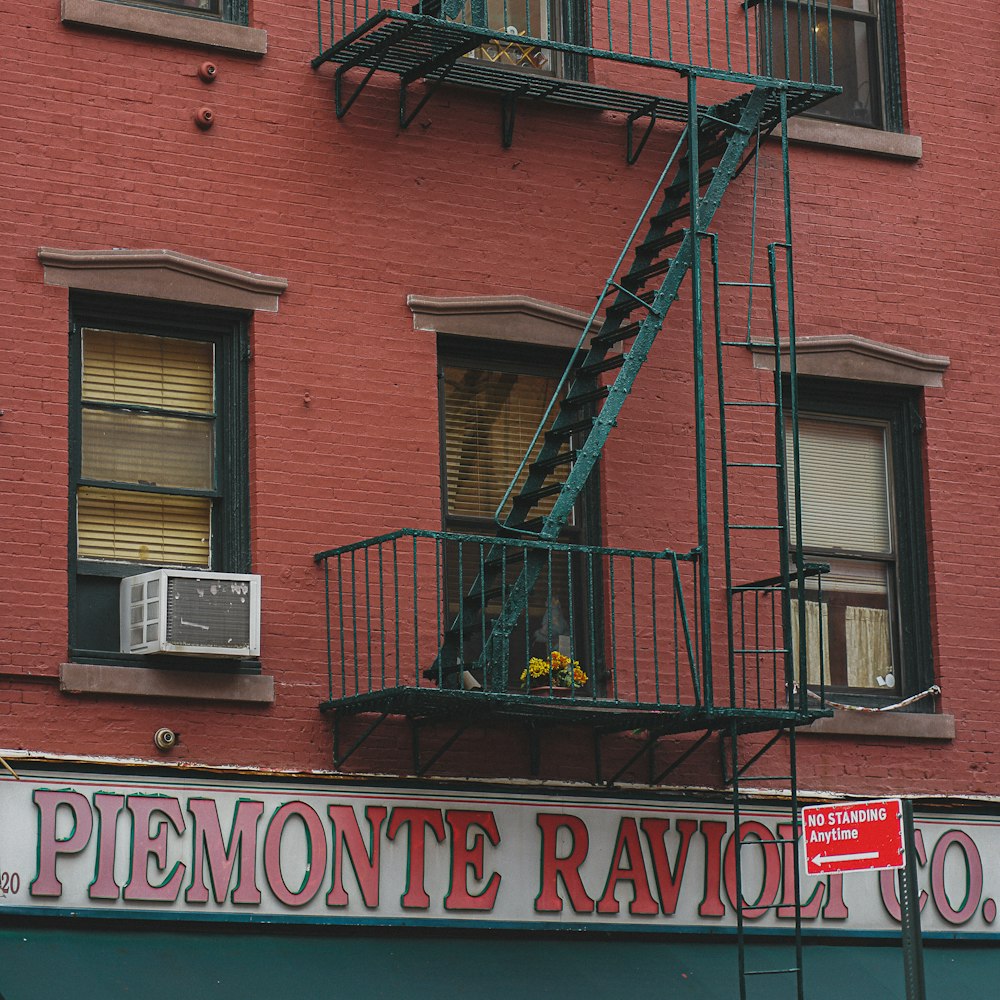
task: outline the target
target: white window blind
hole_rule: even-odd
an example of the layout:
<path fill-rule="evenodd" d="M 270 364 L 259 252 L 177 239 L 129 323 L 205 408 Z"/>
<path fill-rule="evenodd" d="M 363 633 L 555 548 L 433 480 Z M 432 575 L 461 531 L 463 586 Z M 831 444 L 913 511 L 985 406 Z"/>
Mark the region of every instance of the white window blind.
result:
<path fill-rule="evenodd" d="M 883 425 L 831 421 L 801 416 L 799 421 L 800 477 L 804 545 L 807 549 L 840 550 L 891 556 L 893 551 L 890 513 L 887 457 L 887 430 Z M 793 478 L 789 475 L 789 518 L 793 540 L 795 529 L 795 513 L 792 498 Z M 790 427 L 786 437 L 786 451 L 789 471 L 793 466 Z"/>

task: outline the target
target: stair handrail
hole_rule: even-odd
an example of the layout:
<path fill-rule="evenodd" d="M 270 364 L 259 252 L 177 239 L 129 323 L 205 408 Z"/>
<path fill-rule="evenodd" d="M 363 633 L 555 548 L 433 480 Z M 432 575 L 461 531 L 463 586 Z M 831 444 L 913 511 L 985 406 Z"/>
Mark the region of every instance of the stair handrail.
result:
<path fill-rule="evenodd" d="M 493 516 L 494 524 L 506 531 L 521 535 L 533 534 L 523 529 L 504 523 L 503 512 L 516 488 L 523 472 L 534 452 L 540 438 L 549 425 L 550 418 L 570 377 L 575 368 L 576 362 L 593 327 L 603 303 L 612 289 L 619 289 L 615 279 L 622 267 L 657 198 L 662 196 L 662 188 L 688 136 L 690 126 L 686 125 L 682 130 L 674 149 L 653 188 L 627 240 L 583 329 L 529 445 Z"/>

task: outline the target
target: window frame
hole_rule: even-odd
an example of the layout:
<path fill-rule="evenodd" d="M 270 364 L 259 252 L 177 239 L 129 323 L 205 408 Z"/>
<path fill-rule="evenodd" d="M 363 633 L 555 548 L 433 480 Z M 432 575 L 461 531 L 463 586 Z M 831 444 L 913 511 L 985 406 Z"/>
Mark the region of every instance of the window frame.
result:
<path fill-rule="evenodd" d="M 827 693 L 835 692 L 834 698 L 862 706 L 878 707 L 922 693 L 934 683 L 928 564 L 924 499 L 923 427 L 919 392 L 899 386 L 837 381 L 820 378 L 800 377 L 798 381 L 798 416 L 886 426 L 889 442 L 887 454 L 891 492 L 889 499 L 895 546 L 894 574 L 890 582 L 890 599 L 896 598 L 890 610 L 899 654 L 897 689 L 890 692 L 826 686 Z M 909 712 L 932 712 L 934 707 L 925 699 L 906 707 Z M 824 553 L 814 554 L 804 546 L 805 561 L 824 561 Z"/>
<path fill-rule="evenodd" d="M 496 533 L 495 522 L 460 515 L 450 518 L 448 512 L 448 490 L 444 386 L 444 369 L 446 365 L 514 374 L 561 377 L 571 354 L 569 350 L 532 344 L 521 344 L 510 342 L 473 341 L 468 338 L 439 335 L 437 357 L 441 498 L 441 517 L 444 530 L 468 533 Z M 565 529 L 571 543 L 598 545 L 600 520 L 597 512 L 599 471 L 595 470 L 578 502 L 577 523 L 567 525 Z"/>
<path fill-rule="evenodd" d="M 69 352 L 69 495 L 68 499 L 69 645 L 71 660 L 82 663 L 123 663 L 152 667 L 230 670 L 248 666 L 259 670 L 258 660 L 207 661 L 196 657 L 146 655 L 139 657 L 121 653 L 117 645 L 118 625 L 117 610 L 111 626 L 104 618 L 110 613 L 111 595 L 107 581 L 166 566 L 150 564 L 82 559 L 77 554 L 77 496 L 80 485 L 87 485 L 82 474 L 82 386 L 83 330 L 93 328 L 116 332 L 211 342 L 215 348 L 214 372 L 217 422 L 216 480 L 211 513 L 212 536 L 208 572 L 251 572 L 249 507 L 248 314 L 234 310 L 150 300 L 73 290 L 70 296 Z M 110 649 L 83 643 L 82 621 L 92 608 L 99 622 L 85 633 L 91 636 L 105 632 Z"/>
<path fill-rule="evenodd" d="M 449 517 L 444 372 L 445 367 L 460 367 L 527 375 L 561 377 L 573 352 L 569 349 L 510 341 L 483 340 L 439 334 L 437 344 L 438 405 L 439 420 L 441 511 L 443 531 L 464 534 L 491 536 L 499 532 L 495 521 L 462 516 Z M 577 503 L 575 523 L 566 525 L 561 542 L 573 545 L 599 545 L 601 525 L 599 505 L 599 471 L 595 469 Z M 574 641 L 574 656 L 586 665 L 591 684 L 600 691 L 607 673 L 603 664 L 604 636 L 603 615 L 598 612 L 592 626 Z M 585 596 L 582 590 L 575 596 L 573 621 L 584 622 L 581 603 Z M 594 571 L 594 594 L 603 595 L 603 579 L 599 562 Z M 514 690 L 518 683 L 515 676 L 519 671 L 511 667 L 511 685 Z M 444 596 L 446 611 L 449 597 L 446 592 Z M 528 655 L 542 655 L 529 649 Z"/>
<path fill-rule="evenodd" d="M 249 22 L 249 0 L 218 0 L 219 13 L 201 11 L 164 0 L 101 0 L 106 3 L 116 3 L 124 6 L 135 7 L 195 18 L 201 20 L 246 26 Z"/>

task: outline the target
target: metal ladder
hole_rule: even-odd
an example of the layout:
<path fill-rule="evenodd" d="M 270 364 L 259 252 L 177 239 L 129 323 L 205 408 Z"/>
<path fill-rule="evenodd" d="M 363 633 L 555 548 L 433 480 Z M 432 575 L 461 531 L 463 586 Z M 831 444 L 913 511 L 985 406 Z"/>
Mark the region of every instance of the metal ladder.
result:
<path fill-rule="evenodd" d="M 797 789 L 796 726 L 809 711 L 805 642 L 794 649 L 793 632 L 806 636 L 805 577 L 821 568 L 806 565 L 802 556 L 801 513 L 798 468 L 794 285 L 787 135 L 787 105 L 782 97 L 780 111 L 784 214 L 784 238 L 767 244 L 767 280 L 736 281 L 721 281 L 717 237 L 710 236 L 721 455 L 729 687 L 727 707 L 733 711 L 728 727 L 721 729 L 723 776 L 731 790 L 734 825 L 735 906 L 738 944 L 739 999 L 804 997 L 800 852 L 801 830 Z M 741 779 L 748 776 L 758 782 L 781 783 L 789 815 L 772 838 L 744 837 L 741 816 Z M 794 922 L 790 961 L 754 968 L 748 960 L 746 920 L 762 916 L 769 908 Z M 744 354 L 751 347 L 768 350 L 774 366 L 770 395 L 748 393 L 732 399 L 727 388 L 725 354 L 731 348 Z M 780 902 L 747 901 L 745 852 L 778 851 L 784 876 Z M 748 295 L 746 339 L 727 339 L 720 319 L 722 294 L 725 289 L 743 289 Z M 770 711 L 799 715 L 772 724 L 773 732 L 741 761 L 740 739 L 764 729 L 756 713 Z M 757 288 L 769 298 L 770 329 L 765 340 L 752 337 L 752 300 Z M 733 512 L 731 496 L 771 496 L 765 510 Z M 753 769 L 762 761 L 773 760 L 782 745 L 787 751 L 787 764 L 779 774 L 761 774 Z M 755 537 L 752 546 L 734 545 L 734 536 L 750 532 Z M 763 563 L 768 568 L 764 579 L 747 580 Z M 785 340 L 782 336 L 781 285 L 785 296 Z M 786 436 L 793 455 L 792 468 L 787 463 Z M 772 450 L 760 453 L 761 442 L 773 442 Z M 784 356 L 788 360 L 788 385 L 782 372 Z M 733 446 L 730 433 L 735 424 L 740 430 Z M 752 226 L 751 248 L 756 241 L 756 216 Z M 784 281 L 779 280 L 780 258 L 784 261 Z M 745 551 L 751 558 L 744 565 L 740 557 Z M 792 513 L 796 531 L 789 531 Z"/>
<path fill-rule="evenodd" d="M 742 824 L 740 780 L 777 745 L 782 742 L 786 730 L 778 729 L 766 743 L 746 760 L 741 762 L 739 748 L 741 732 L 736 721 L 722 735 L 724 777 L 731 789 L 734 826 L 735 848 L 733 852 L 736 896 L 733 902 L 736 913 L 738 950 L 739 1000 L 780 1000 L 785 997 L 804 1000 L 800 848 L 802 834 L 797 793 L 796 729 L 790 725 L 787 730 L 788 774 L 752 774 L 756 781 L 781 781 L 788 786 L 788 820 L 776 824 L 777 834 L 773 838 L 745 837 Z M 760 916 L 768 910 L 775 910 L 779 915 L 793 917 L 794 927 L 790 963 L 755 967 L 748 962 L 746 921 Z M 746 899 L 746 867 L 744 851 L 766 851 L 770 848 L 780 852 L 780 869 L 787 878 L 791 874 L 791 885 L 781 885 L 780 898 L 771 903 L 751 902 Z"/>

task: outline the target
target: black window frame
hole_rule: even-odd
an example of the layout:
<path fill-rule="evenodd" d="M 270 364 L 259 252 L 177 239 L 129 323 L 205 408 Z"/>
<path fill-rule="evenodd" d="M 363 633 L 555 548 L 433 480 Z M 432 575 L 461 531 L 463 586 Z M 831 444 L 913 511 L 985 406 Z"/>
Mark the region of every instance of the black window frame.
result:
<path fill-rule="evenodd" d="M 894 524 L 896 553 L 893 586 L 895 605 L 893 609 L 894 645 L 899 653 L 897 687 L 891 691 L 863 691 L 853 688 L 826 687 L 831 699 L 869 707 L 879 707 L 909 698 L 926 691 L 934 682 L 934 673 L 924 491 L 923 426 L 919 391 L 901 386 L 853 382 L 800 376 L 798 383 L 798 416 L 885 425 L 888 429 L 889 457 L 892 471 L 890 505 Z M 905 707 L 906 712 L 933 712 L 932 701 L 923 699 Z M 828 553 L 804 549 L 806 561 L 823 562 Z"/>
<path fill-rule="evenodd" d="M 77 552 L 77 492 L 86 482 L 82 474 L 82 375 L 83 331 L 87 328 L 212 343 L 215 348 L 214 373 L 218 427 L 216 438 L 216 483 L 211 507 L 212 537 L 209 572 L 251 573 L 250 522 L 248 372 L 249 350 L 249 314 L 240 311 L 73 290 L 70 294 L 69 357 L 69 523 L 68 527 L 69 611 L 69 650 L 71 661 L 180 669 L 259 672 L 259 660 L 224 660 L 176 655 L 131 655 L 120 651 L 117 591 L 120 579 L 165 565 L 80 559 Z"/>

